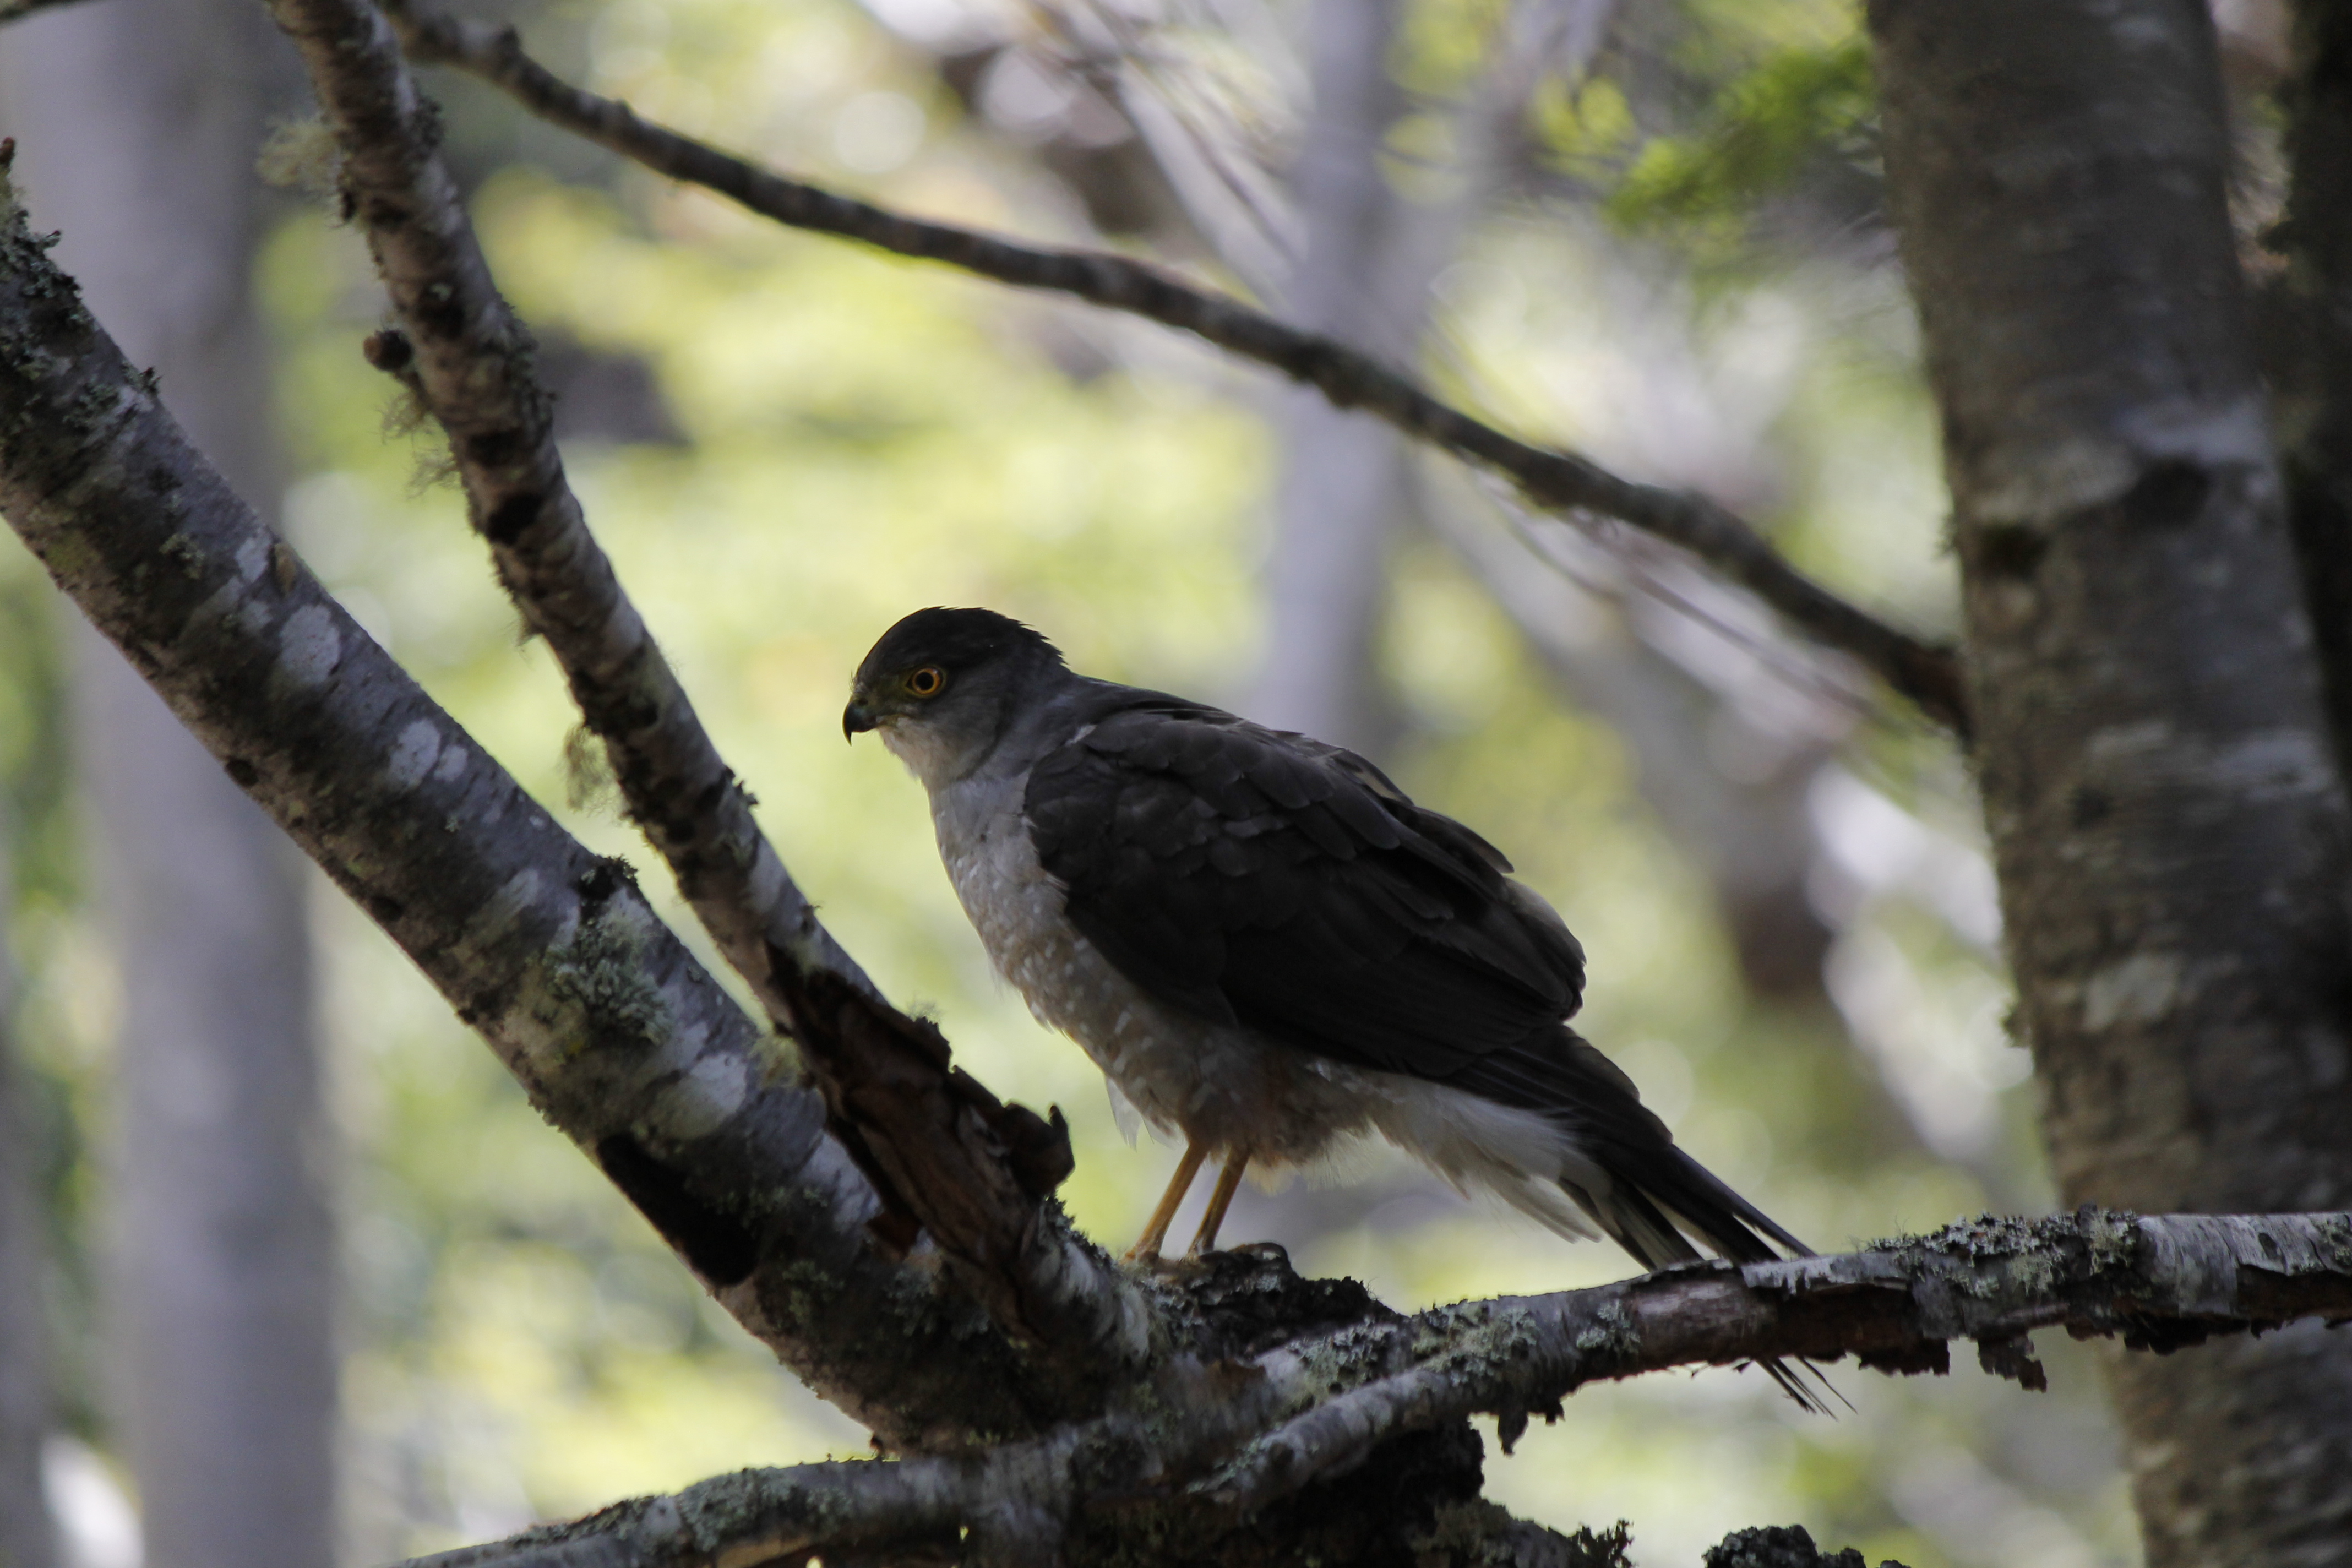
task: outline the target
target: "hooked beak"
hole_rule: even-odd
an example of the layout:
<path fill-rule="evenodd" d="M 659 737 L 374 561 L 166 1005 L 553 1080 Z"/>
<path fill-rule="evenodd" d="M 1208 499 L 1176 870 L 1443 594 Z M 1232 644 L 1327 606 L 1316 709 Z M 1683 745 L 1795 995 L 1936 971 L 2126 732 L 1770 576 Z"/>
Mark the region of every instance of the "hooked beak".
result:
<path fill-rule="evenodd" d="M 854 698 L 844 711 L 843 727 L 845 741 L 854 742 L 855 734 L 873 731 L 877 726 L 878 721 L 873 710 L 862 696 Z"/>

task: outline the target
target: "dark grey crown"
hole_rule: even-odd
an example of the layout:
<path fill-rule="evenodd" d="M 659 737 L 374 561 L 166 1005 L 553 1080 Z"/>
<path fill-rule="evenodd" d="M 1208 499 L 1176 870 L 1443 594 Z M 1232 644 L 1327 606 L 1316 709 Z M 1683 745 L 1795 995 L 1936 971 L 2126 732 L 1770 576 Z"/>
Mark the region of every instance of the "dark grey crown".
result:
<path fill-rule="evenodd" d="M 907 615 L 882 636 L 863 661 L 856 675 L 860 682 L 929 664 L 937 664 L 952 675 L 961 675 L 1016 654 L 1042 655 L 1056 666 L 1064 664 L 1062 655 L 1042 634 L 1010 617 L 985 608 L 957 608 L 933 606 Z"/>

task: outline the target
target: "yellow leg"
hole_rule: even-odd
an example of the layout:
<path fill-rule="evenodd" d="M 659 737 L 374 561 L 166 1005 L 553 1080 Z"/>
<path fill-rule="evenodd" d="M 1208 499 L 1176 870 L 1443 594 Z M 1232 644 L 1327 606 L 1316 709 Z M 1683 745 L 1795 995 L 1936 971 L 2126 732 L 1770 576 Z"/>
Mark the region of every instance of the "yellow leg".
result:
<path fill-rule="evenodd" d="M 1139 1239 L 1124 1256 L 1127 1262 L 1146 1261 L 1157 1258 L 1177 1211 L 1206 1158 L 1206 1151 L 1197 1144 L 1189 1142 L 1170 1184 Z"/>
<path fill-rule="evenodd" d="M 1218 1231 L 1235 1194 L 1251 1157 L 1246 1152 L 1237 1152 L 1229 1155 L 1219 1174 L 1199 1227 L 1189 1249 L 1189 1255 L 1197 1257 L 1213 1250 Z"/>

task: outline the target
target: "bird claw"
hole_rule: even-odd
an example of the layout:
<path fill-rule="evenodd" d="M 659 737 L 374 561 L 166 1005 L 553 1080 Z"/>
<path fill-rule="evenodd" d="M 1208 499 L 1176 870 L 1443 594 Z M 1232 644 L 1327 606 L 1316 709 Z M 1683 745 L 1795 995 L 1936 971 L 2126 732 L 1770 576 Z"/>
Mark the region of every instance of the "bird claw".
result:
<path fill-rule="evenodd" d="M 1165 1278 L 1181 1275 L 1197 1265 L 1199 1260 L 1195 1255 L 1171 1256 L 1155 1249 L 1147 1254 L 1131 1249 L 1121 1257 L 1121 1263 L 1129 1268 Z"/>

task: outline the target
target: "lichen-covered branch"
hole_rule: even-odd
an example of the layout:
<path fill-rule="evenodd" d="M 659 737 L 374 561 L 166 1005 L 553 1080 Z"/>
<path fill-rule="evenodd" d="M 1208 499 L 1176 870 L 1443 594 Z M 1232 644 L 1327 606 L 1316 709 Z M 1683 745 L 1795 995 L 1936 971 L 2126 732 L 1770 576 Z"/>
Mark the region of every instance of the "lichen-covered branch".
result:
<path fill-rule="evenodd" d="M 891 1008 L 829 934 L 753 819 L 750 802 L 589 531 L 552 438 L 550 400 L 534 375 L 530 337 L 497 291 L 453 180 L 438 154 L 436 112 L 417 90 L 388 24 L 369 0 L 273 0 L 272 13 L 298 46 L 341 154 L 341 187 L 388 290 L 400 330 L 371 340 L 371 357 L 408 382 L 446 431 L 474 521 L 519 607 L 561 664 L 589 727 L 604 740 L 631 815 L 672 868 L 684 896 L 780 1027 L 793 1034 L 828 1102 L 836 1132 L 886 1200 L 883 1232 L 903 1247 L 922 1229 L 1000 1323 L 1031 1343 L 1057 1348 L 1037 1363 L 1041 1377 L 1066 1384 L 1067 1414 L 1083 1408 L 1143 1350 L 1142 1310 L 1124 1276 L 1071 1233 L 1045 1201 L 1070 1167 L 1066 1131 L 952 1070 L 938 1031 Z"/>
<path fill-rule="evenodd" d="M 1146 264 L 1104 253 L 1034 247 L 948 225 L 924 221 L 776 174 L 640 118 L 628 105 L 567 84 L 525 53 L 515 31 L 422 12 L 396 0 L 388 9 L 414 58 L 464 69 L 502 89 L 537 116 L 667 175 L 707 187 L 782 224 L 857 240 L 894 254 L 938 261 L 1016 286 L 1060 292 L 1178 328 L 1317 389 L 1339 407 L 1362 409 L 1412 437 L 1506 477 L 1538 508 L 1615 519 L 1685 549 L 1769 605 L 1805 634 L 1857 659 L 1937 721 L 1967 738 L 1968 708 L 1955 655 L 1894 627 L 1798 572 L 1745 520 L 1699 495 L 1632 482 L 1578 455 L 1527 443 L 1465 414 L 1387 364 L 1334 340 L 1292 328 L 1235 300 L 1192 288 Z"/>
<path fill-rule="evenodd" d="M 1275 1520 L 1253 1529 L 1226 1518 L 1198 1530 L 1200 1507 L 1174 1498 L 1146 1466 L 1155 1457 L 1139 1423 L 1097 1422 L 1063 1438 L 1006 1447 L 979 1461 L 856 1461 L 738 1472 L 709 1479 L 675 1495 L 631 1500 L 574 1521 L 535 1527 L 503 1540 L 410 1561 L 400 1568 L 745 1568 L 821 1557 L 827 1563 L 1064 1564 L 1131 1563 L 1249 1564 L 1316 1561 L 1318 1546 L 1343 1546 L 1342 1539 L 1284 1534 Z M 1378 1537 L 1384 1561 L 1407 1545 L 1413 1562 L 1473 1568 L 1623 1568 L 1624 1530 L 1564 1535 L 1517 1520 L 1496 1506 L 1472 1500 L 1436 1503 L 1403 1541 Z"/>
<path fill-rule="evenodd" d="M 961 1448 L 976 1430 L 1035 1431 L 1068 1417 L 1079 1395 L 1060 1369 L 1003 1335 L 935 1269 L 907 1262 L 875 1225 L 883 1207 L 771 1038 L 733 1004 L 653 913 L 625 864 L 597 858 L 571 837 L 366 635 L 194 449 L 93 320 L 15 202 L 0 142 L 0 510 L 89 618 L 119 647 L 236 780 L 416 963 L 461 1017 L 496 1048 L 546 1116 L 599 1162 L 734 1314 L 813 1386 L 899 1449 Z M 1110 1319 L 1136 1354 L 1153 1325 L 1141 1314 Z"/>
<path fill-rule="evenodd" d="M 2352 1320 L 2352 1215 L 2138 1216 L 2090 1208 L 2036 1222 L 1987 1218 L 1852 1254 L 1738 1267 L 1718 1263 L 1686 1266 L 1611 1286 L 1544 1297 L 1475 1302 L 1276 1352 L 1261 1364 L 1270 1385 L 1347 1391 L 1311 1400 L 1203 1485 L 1234 1507 L 1249 1510 L 1318 1477 L 1347 1469 L 1385 1439 L 1482 1411 L 1498 1415 L 1507 1445 L 1534 1412 L 1557 1412 L 1559 1400 L 1583 1384 L 1696 1363 L 1731 1365 L 1774 1357 L 1832 1361 L 1848 1354 L 1882 1372 L 1947 1372 L 1949 1341 L 1975 1340 L 1981 1365 L 2033 1389 L 2045 1385 L 2026 1335 L 2056 1326 L 2077 1337 L 2113 1336 L 2159 1354 L 2220 1334 L 2255 1331 L 2305 1318 Z"/>
<path fill-rule="evenodd" d="M 1123 1521 L 1122 1543 L 1181 1529 L 1242 1528 L 1310 1486 L 1328 1483 L 1410 1436 L 1449 1427 L 1478 1411 L 1499 1415 L 1506 1442 L 1582 1384 L 1694 1363 L 1732 1364 L 1770 1356 L 1855 1357 L 1890 1373 L 1948 1370 L 1949 1341 L 1975 1340 L 1982 1365 L 2034 1388 L 2042 1383 L 2026 1336 L 2037 1328 L 2122 1337 L 2129 1346 L 2163 1352 L 2203 1339 L 2307 1318 L 2352 1319 L 2352 1215 L 2143 1216 L 2089 1210 L 2036 1222 L 1983 1219 L 1848 1255 L 1750 1266 L 1694 1265 L 1600 1289 L 1459 1305 L 1405 1319 L 1362 1321 L 1223 1365 L 1179 1356 L 1163 1367 L 1149 1398 L 956 1466 L 926 1461 L 891 1467 L 908 1499 L 908 1535 L 969 1527 L 992 1555 L 1085 1560 L 1100 1520 Z M 830 1521 L 843 1545 L 868 1523 L 875 1466 L 751 1472 L 468 1552 L 427 1560 L 436 1568 L 708 1568 L 815 1549 L 817 1521 Z M 829 1514 L 809 1496 L 837 1484 L 844 1499 Z"/>
<path fill-rule="evenodd" d="M 348 213 L 365 236 L 403 331 L 370 341 L 371 360 L 405 381 L 446 431 L 475 525 L 488 542 L 504 584 L 561 662 L 590 728 L 604 740 L 630 811 L 676 871 L 687 899 L 781 1024 L 790 1011 L 772 973 L 780 960 L 801 972 L 829 971 L 870 992 L 871 984 L 825 931 L 751 818 L 751 806 L 587 527 L 552 438 L 551 402 L 535 377 L 532 339 L 497 291 L 450 174 L 437 153 L 437 110 L 417 91 L 381 13 L 362 0 L 276 0 L 271 14 L 298 46 L 341 155 L 341 182 Z"/>
<path fill-rule="evenodd" d="M 704 1481 L 674 1495 L 630 1500 L 570 1522 L 538 1526 L 504 1540 L 413 1560 L 404 1568 L 743 1568 L 823 1553 L 830 1560 L 887 1548 L 889 1562 L 954 1561 L 960 1556 L 959 1536 L 974 1511 L 973 1469 L 937 1460 L 896 1462 L 864 1460 L 735 1472 Z"/>

